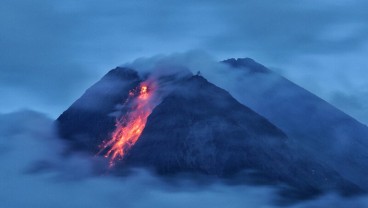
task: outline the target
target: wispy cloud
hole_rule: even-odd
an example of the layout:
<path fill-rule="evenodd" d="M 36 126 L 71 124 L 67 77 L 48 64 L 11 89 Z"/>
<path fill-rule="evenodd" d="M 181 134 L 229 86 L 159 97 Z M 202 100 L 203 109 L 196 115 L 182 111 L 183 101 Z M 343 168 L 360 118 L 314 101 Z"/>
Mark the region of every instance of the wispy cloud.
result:
<path fill-rule="evenodd" d="M 333 1 L 305 2 L 285 1 L 272 4 L 262 1 L 249 0 L 245 1 L 236 0 L 232 1 L 149 1 L 131 2 L 112 0 L 102 2 L 94 0 L 84 3 L 73 1 L 44 1 L 4 0 L 0 9 L 0 69 L 0 91 L 6 95 L 7 99 L 0 102 L 1 111 L 8 111 L 29 106 L 39 109 L 46 109 L 54 118 L 78 97 L 83 91 L 100 77 L 109 69 L 142 56 L 151 56 L 155 54 L 187 51 L 193 49 L 202 49 L 214 54 L 218 60 L 233 57 L 251 57 L 268 66 L 281 69 L 287 77 L 331 102 L 335 102 L 334 94 L 325 91 L 338 91 L 342 84 L 334 82 L 326 82 L 325 73 L 329 73 L 332 79 L 337 79 L 335 73 L 346 77 L 355 86 L 345 92 L 360 97 L 354 88 L 365 87 L 354 84 L 361 76 L 361 68 L 367 68 L 367 63 L 364 58 L 367 53 L 368 34 L 366 2 L 361 0 L 348 1 Z M 360 117 L 360 110 L 335 104 L 367 123 L 367 117 Z M 358 103 L 365 104 L 362 99 Z"/>

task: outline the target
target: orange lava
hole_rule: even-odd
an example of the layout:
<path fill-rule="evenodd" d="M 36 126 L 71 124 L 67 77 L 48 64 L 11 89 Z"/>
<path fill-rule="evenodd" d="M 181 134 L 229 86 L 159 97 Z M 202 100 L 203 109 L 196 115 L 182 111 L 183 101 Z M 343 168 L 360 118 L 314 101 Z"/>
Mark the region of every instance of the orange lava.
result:
<path fill-rule="evenodd" d="M 114 131 L 110 140 L 106 141 L 102 144 L 101 151 L 107 150 L 106 154 L 104 155 L 106 158 L 110 157 L 110 167 L 114 166 L 116 160 L 120 160 L 125 156 L 127 152 L 136 142 L 139 138 L 146 124 L 148 116 L 150 115 L 154 107 L 152 100 L 154 96 L 153 93 L 153 87 L 151 83 L 150 87 L 147 83 L 142 83 L 139 87 L 139 89 L 134 89 L 129 92 L 129 96 L 124 105 L 131 105 L 130 109 L 124 117 L 117 121 L 115 131 Z"/>

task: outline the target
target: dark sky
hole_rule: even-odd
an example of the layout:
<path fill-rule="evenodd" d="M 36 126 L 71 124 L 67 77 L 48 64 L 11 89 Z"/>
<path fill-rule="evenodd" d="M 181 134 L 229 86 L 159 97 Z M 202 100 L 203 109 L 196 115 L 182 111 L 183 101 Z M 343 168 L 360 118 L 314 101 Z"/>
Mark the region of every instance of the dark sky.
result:
<path fill-rule="evenodd" d="M 296 1 L 292 0 L 276 1 L 245 0 L 233 1 L 216 0 L 212 1 L 191 0 L 183 1 L 167 1 L 161 0 L 151 1 L 91 0 L 87 1 L 65 0 L 61 1 L 51 0 L 2 0 L 0 10 L 0 94 L 0 112 L 7 112 L 22 108 L 29 108 L 41 111 L 55 117 L 70 105 L 82 92 L 110 69 L 116 66 L 143 56 L 150 56 L 162 53 L 167 54 L 192 50 L 204 50 L 219 60 L 231 57 L 250 57 L 275 70 L 367 124 L 368 120 L 368 52 L 368 2 L 363 0 L 344 0 Z"/>

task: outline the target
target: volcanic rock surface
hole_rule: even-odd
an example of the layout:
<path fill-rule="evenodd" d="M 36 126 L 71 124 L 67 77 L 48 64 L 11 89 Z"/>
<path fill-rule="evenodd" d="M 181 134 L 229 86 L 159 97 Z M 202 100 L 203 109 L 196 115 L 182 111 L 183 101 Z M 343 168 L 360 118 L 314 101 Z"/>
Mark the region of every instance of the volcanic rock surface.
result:
<path fill-rule="evenodd" d="M 256 76 L 268 84 L 269 88 L 264 87 L 265 83 L 258 83 L 261 87 L 254 86 L 254 80 L 245 80 L 243 94 L 238 94 L 236 99 L 226 91 L 211 83 L 200 75 L 172 76 L 158 78 L 160 83 L 169 80 L 171 89 L 166 91 L 161 101 L 153 110 L 140 137 L 121 161 L 117 162 L 114 168 L 117 172 L 132 167 L 141 167 L 148 168 L 163 176 L 187 173 L 192 174 L 199 174 L 228 179 L 234 179 L 237 183 L 270 184 L 286 187 L 283 192 L 287 197 L 306 198 L 331 190 L 347 195 L 361 192 L 366 190 L 363 182 L 358 181 L 348 172 L 341 171 L 330 158 L 328 152 L 329 144 L 333 145 L 336 141 L 352 139 L 352 143 L 363 143 L 362 147 L 350 146 L 361 152 L 365 147 L 360 136 L 366 133 L 366 127 L 312 94 L 281 77 L 271 80 L 263 76 L 278 76 L 263 66 L 250 59 L 230 59 L 223 62 L 237 70 L 243 70 L 248 77 Z M 85 151 L 93 155 L 100 151 L 100 144 L 110 137 L 115 128 L 116 119 L 126 113 L 129 109 L 122 107 L 129 94 L 130 90 L 138 86 L 144 79 L 134 70 L 117 66 L 90 88 L 57 119 L 59 134 L 69 142 L 72 151 Z M 352 159 L 347 157 L 342 163 L 354 162 L 349 167 L 358 164 L 364 164 L 359 157 L 364 157 L 366 153 L 355 153 Z M 311 150 L 326 151 L 326 154 L 311 155 Z M 343 138 L 336 138 L 336 132 L 343 134 Z"/>
<path fill-rule="evenodd" d="M 231 67 L 229 70 L 241 73 L 243 78 L 239 81 L 243 87 L 239 85 L 235 85 L 233 89 L 229 89 L 238 100 L 266 118 L 285 132 L 289 138 L 293 138 L 297 147 L 307 152 L 308 156 L 312 160 L 327 164 L 342 175 L 357 184 L 364 189 L 368 191 L 368 180 L 365 179 L 368 174 L 368 127 L 353 118 L 317 96 L 268 69 L 264 66 L 248 58 L 244 59 L 229 59 L 222 62 Z M 237 88 L 241 88 L 240 92 Z"/>

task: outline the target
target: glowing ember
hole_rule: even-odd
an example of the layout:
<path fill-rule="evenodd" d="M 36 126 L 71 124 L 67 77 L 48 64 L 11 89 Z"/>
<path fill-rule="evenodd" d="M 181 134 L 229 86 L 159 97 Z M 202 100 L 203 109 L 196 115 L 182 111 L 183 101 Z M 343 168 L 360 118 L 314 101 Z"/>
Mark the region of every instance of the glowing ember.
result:
<path fill-rule="evenodd" d="M 130 148 L 134 145 L 140 136 L 146 124 L 147 118 L 151 113 L 154 106 L 152 101 L 154 97 L 153 92 L 153 87 L 151 83 L 149 88 L 147 83 L 142 83 L 139 87 L 139 89 L 134 89 L 129 92 L 129 96 L 124 106 L 131 105 L 130 110 L 124 117 L 117 121 L 115 131 L 114 131 L 110 140 L 104 142 L 101 146 L 101 151 L 108 150 L 104 157 L 110 157 L 110 167 L 114 165 L 116 160 L 122 159 Z"/>

